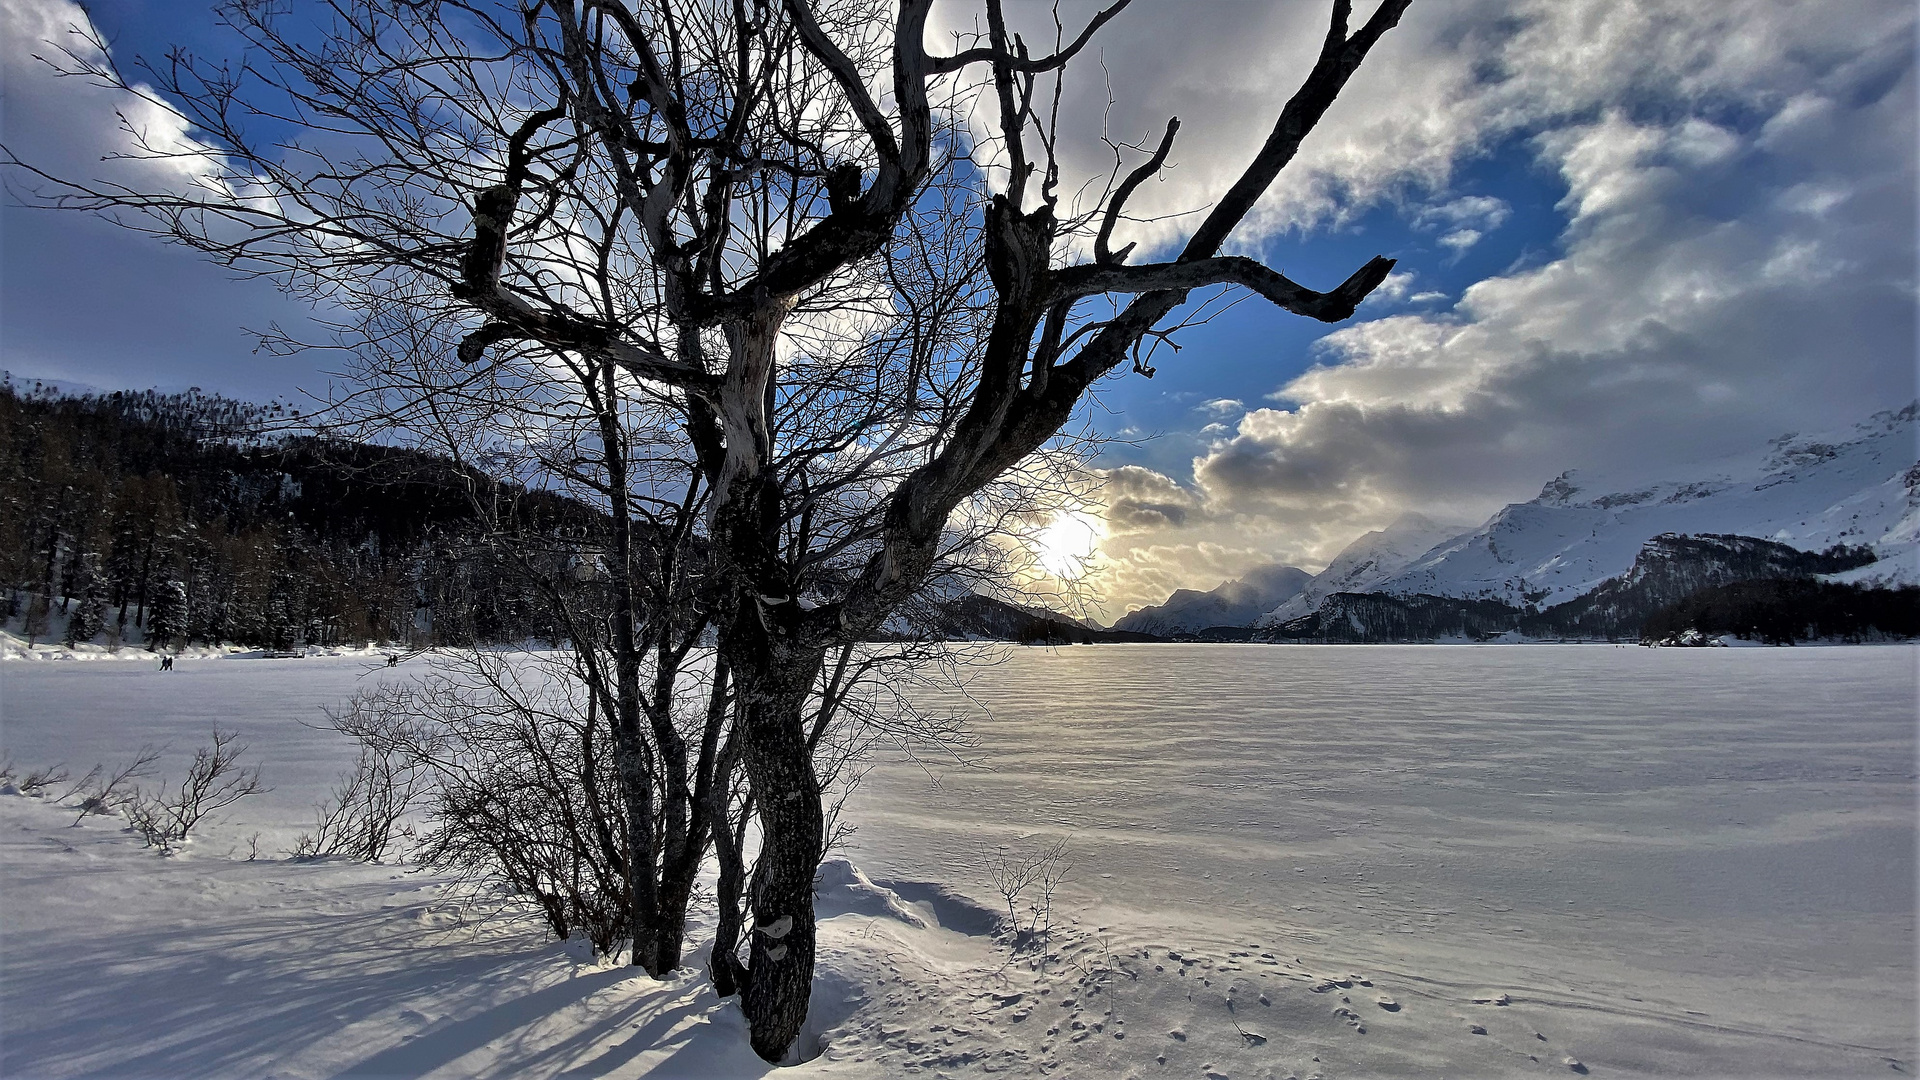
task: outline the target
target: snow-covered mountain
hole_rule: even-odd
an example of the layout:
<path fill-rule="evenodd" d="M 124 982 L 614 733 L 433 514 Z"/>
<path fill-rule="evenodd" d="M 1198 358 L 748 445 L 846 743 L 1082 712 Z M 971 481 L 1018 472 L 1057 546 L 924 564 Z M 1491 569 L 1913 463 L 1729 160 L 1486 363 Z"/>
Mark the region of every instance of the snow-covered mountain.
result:
<path fill-rule="evenodd" d="M 1330 591 L 1379 592 L 1402 596 L 1421 594 L 1549 606 L 1586 594 L 1606 580 L 1629 572 L 1644 543 L 1659 534 L 1732 534 L 1768 539 L 1809 552 L 1839 544 L 1871 546 L 1879 560 L 1830 579 L 1870 584 L 1920 584 L 1920 463 L 1916 463 L 1916 405 L 1878 415 L 1841 436 L 1822 439 L 1782 436 L 1750 459 L 1707 478 L 1655 483 L 1623 491 L 1599 490 L 1574 471 L 1556 478 L 1532 501 L 1507 506 L 1478 529 L 1440 543 L 1391 576 Z"/>
<path fill-rule="evenodd" d="M 1277 625 L 1312 613 L 1327 596 L 1340 592 L 1361 593 L 1374 591 L 1438 544 L 1461 534 L 1462 526 L 1437 523 L 1417 513 L 1405 513 L 1384 529 L 1368 532 L 1348 545 L 1298 592 L 1258 620 L 1259 626 Z"/>
<path fill-rule="evenodd" d="M 1240 579 L 1228 581 L 1210 591 L 1176 590 L 1164 604 L 1134 610 L 1115 623 L 1113 630 L 1169 636 L 1194 633 L 1215 626 L 1249 627 L 1278 604 L 1297 594 L 1312 578 L 1306 571 L 1288 565 L 1270 564 L 1252 570 Z"/>

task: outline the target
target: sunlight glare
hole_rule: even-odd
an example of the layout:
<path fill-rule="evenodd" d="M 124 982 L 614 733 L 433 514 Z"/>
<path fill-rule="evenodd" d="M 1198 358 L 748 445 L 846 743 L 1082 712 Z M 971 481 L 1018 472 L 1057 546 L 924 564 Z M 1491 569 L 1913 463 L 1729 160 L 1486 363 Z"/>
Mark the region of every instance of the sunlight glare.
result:
<path fill-rule="evenodd" d="M 1043 569 L 1057 578 L 1074 579 L 1085 574 L 1102 537 L 1097 520 L 1083 513 L 1065 513 L 1056 517 L 1034 540 L 1036 560 Z"/>

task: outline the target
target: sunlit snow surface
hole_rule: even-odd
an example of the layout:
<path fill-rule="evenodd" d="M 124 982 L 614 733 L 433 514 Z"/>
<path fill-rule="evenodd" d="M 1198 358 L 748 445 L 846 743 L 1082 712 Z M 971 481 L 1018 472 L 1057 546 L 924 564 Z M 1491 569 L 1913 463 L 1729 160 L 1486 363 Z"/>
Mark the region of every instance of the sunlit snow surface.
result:
<path fill-rule="evenodd" d="M 1612 1015 L 1681 1020 L 1673 1039 L 1711 1048 L 1723 1029 L 1911 1049 L 1914 1029 L 1915 653 L 1907 648 L 1686 650 L 1593 646 L 1142 646 L 1025 650 L 976 685 L 994 717 L 976 721 L 983 770 L 940 770 L 941 791 L 927 792 L 919 769 L 892 764 L 871 777 L 858 805 L 857 859 L 878 876 L 970 876 L 992 844 L 1068 834 L 1077 866 L 1070 893 L 1099 923 L 1156 928 L 1169 941 L 1263 942 L 1325 965 L 1364 964 L 1446 987 L 1494 986 Z"/>
<path fill-rule="evenodd" d="M 804 1075 L 1296 1076 L 1559 1075 L 1694 1075 L 1905 1075 L 1915 1068 L 1915 648 L 1667 650 L 1589 646 L 1397 647 L 1163 645 L 1005 650 L 951 706 L 974 713 L 974 767 L 879 762 L 855 797 L 848 854 L 866 875 L 842 873 L 824 899 L 818 1021 L 827 1052 L 795 1071 Z M 137 663 L 0 665 L 0 746 L 19 765 L 120 760 L 143 742 L 172 743 L 171 774 L 213 721 L 245 733 L 273 786 L 178 858 L 159 860 L 101 818 L 82 828 L 35 800 L 0 796 L 0 1074 L 10 1076 L 757 1075 L 732 1005 L 715 1001 L 696 967 L 666 985 L 585 963 L 520 926 L 483 922 L 405 868 L 291 863 L 277 859 L 350 755 L 318 713 L 368 681 L 412 677 L 356 658 L 285 661 L 201 660 L 164 675 Z M 1010 958 L 960 896 L 993 905 L 989 865 L 1066 836 L 1074 870 L 1057 903 L 1057 955 L 1040 971 Z M 884 889 L 947 927 L 913 925 Z M 242 862 L 257 831 L 261 860 Z"/>

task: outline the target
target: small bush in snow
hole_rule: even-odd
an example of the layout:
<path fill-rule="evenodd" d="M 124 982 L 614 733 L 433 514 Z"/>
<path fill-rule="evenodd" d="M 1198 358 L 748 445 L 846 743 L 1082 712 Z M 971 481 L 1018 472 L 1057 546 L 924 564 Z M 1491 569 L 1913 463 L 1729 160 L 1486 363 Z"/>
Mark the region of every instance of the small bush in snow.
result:
<path fill-rule="evenodd" d="M 134 760 L 110 775 L 105 773 L 103 766 L 97 764 L 60 799 L 65 803 L 77 796 L 80 800 L 75 825 L 91 815 L 105 815 L 121 811 L 138 796 L 131 782 L 149 776 L 162 750 L 144 745 Z"/>
<path fill-rule="evenodd" d="M 363 862 L 381 861 L 396 838 L 412 832 L 401 823 L 428 786 L 428 779 L 419 767 L 403 758 L 392 743 L 373 739 L 364 741 L 355 767 L 341 778 L 329 800 L 320 804 L 315 832 L 299 836 L 292 855 L 302 859 L 339 856 Z"/>
<path fill-rule="evenodd" d="M 1033 948 L 1044 949 L 1052 934 L 1052 905 L 1059 886 L 1064 883 L 1072 866 L 1067 854 L 1067 839 L 1061 838 L 1043 850 L 1025 855 L 1016 855 L 1003 850 L 988 868 L 996 890 L 1002 897 L 1007 909 L 1007 928 L 1015 954 Z"/>
<path fill-rule="evenodd" d="M 207 816 L 245 797 L 269 790 L 262 784 L 258 766 L 242 767 L 237 760 L 246 749 L 235 734 L 214 728 L 211 745 L 197 749 L 187 776 L 170 798 L 165 782 L 150 796 L 142 792 L 130 799 L 123 809 L 135 832 L 163 854 L 171 854 Z"/>
<path fill-rule="evenodd" d="M 64 765 L 29 771 L 17 781 L 17 786 L 21 794 L 37 797 L 55 785 L 67 783 L 70 779 L 70 773 Z"/>

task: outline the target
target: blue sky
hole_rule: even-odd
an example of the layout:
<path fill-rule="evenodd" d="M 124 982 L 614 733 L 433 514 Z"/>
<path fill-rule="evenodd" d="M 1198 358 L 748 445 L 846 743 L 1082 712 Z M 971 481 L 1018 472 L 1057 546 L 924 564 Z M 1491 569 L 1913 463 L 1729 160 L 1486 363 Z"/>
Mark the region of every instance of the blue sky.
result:
<path fill-rule="evenodd" d="M 1624 479 L 1682 476 L 1785 432 L 1839 429 L 1915 397 L 1915 22 L 1912 4 L 1847 0 L 1799 4 L 1629 0 L 1416 0 L 1233 242 L 1302 282 L 1329 287 L 1376 253 L 1400 260 L 1395 279 L 1348 324 L 1329 328 L 1244 300 L 1155 359 L 1157 377 L 1120 376 L 1102 386 L 1088 420 L 1106 437 L 1101 547 L 1087 582 L 1107 619 L 1180 587 L 1207 588 L 1264 562 L 1316 567 L 1357 535 L 1411 511 L 1470 524 L 1570 467 Z M 0 368 L 104 388 L 196 385 L 254 399 L 324 391 L 329 358 L 256 356 L 244 327 L 299 326 L 307 309 L 190 254 L 79 216 L 0 208 Z M 1132 209 L 1161 218 L 1131 227 L 1144 253 L 1178 244 L 1189 212 L 1223 191 L 1304 71 L 1325 17 L 1321 4 L 1172 4 L 1142 0 L 1100 33 L 1100 57 L 1114 77 L 1111 109 L 1099 74 L 1068 86 L 1063 115 L 1086 138 L 1062 150 L 1069 179 L 1104 171 L 1103 119 L 1118 138 L 1156 133 L 1171 114 L 1184 120 L 1169 173 L 1137 194 Z M 121 168 L 98 159 L 123 145 L 110 95 L 46 78 L 26 57 L 81 11 L 68 0 L 0 0 L 6 67 L 5 141 L 15 152 L 73 170 Z M 216 55 L 232 47 L 191 0 L 95 0 L 90 10 L 122 62 L 180 43 Z M 978 19 L 977 3 L 938 6 L 935 21 L 959 29 Z M 1011 16 L 1051 33 L 1043 6 L 1015 5 Z M 1064 9 L 1070 25 L 1090 11 L 1076 0 Z"/>
<path fill-rule="evenodd" d="M 1567 190 L 1558 178 L 1532 167 L 1531 157 L 1517 139 L 1465 167 L 1450 186 L 1455 198 L 1500 200 L 1506 219 L 1465 250 L 1439 243 L 1450 231 L 1443 222 L 1421 221 L 1418 209 L 1392 205 L 1371 207 L 1347 224 L 1274 238 L 1260 248 L 1266 260 L 1304 282 L 1326 289 L 1377 253 L 1397 260 L 1396 274 L 1413 276 L 1397 298 L 1382 292 L 1366 306 L 1361 316 L 1405 309 L 1444 313 L 1473 282 L 1543 261 L 1555 252 L 1566 219 L 1554 206 Z M 1179 354 L 1160 353 L 1153 379 L 1126 377 L 1106 386 L 1100 396 L 1107 416 L 1096 415 L 1096 423 L 1115 440 L 1103 454 L 1103 460 L 1175 471 L 1215 440 L 1207 425 L 1225 426 L 1239 414 L 1229 401 L 1255 408 L 1271 404 L 1271 394 L 1316 363 L 1315 345 L 1333 328 L 1280 311 L 1240 291 L 1226 291 L 1232 303 L 1219 318 L 1184 331 Z"/>
<path fill-rule="evenodd" d="M 102 389 L 199 386 L 248 399 L 297 398 L 302 390 L 325 391 L 325 359 L 256 356 L 251 329 L 298 324 L 310 318 L 310 308 L 282 297 L 267 283 L 244 281 L 195 255 L 82 215 L 23 208 L 11 197 L 0 208 L 0 364 L 20 378 L 52 378 Z M 107 151 L 113 125 L 112 102 L 50 79 L 29 54 L 51 55 L 44 42 L 76 17 L 68 5 L 28 3 L 9 13 L 6 72 L 7 105 L 0 131 L 21 157 L 39 149 L 83 166 Z M 148 0 L 103 0 L 89 5 L 97 27 L 124 61 L 138 54 L 159 63 L 173 44 L 221 55 L 232 47 L 205 4 Z M 82 130 L 60 132 L 62 122 Z"/>

